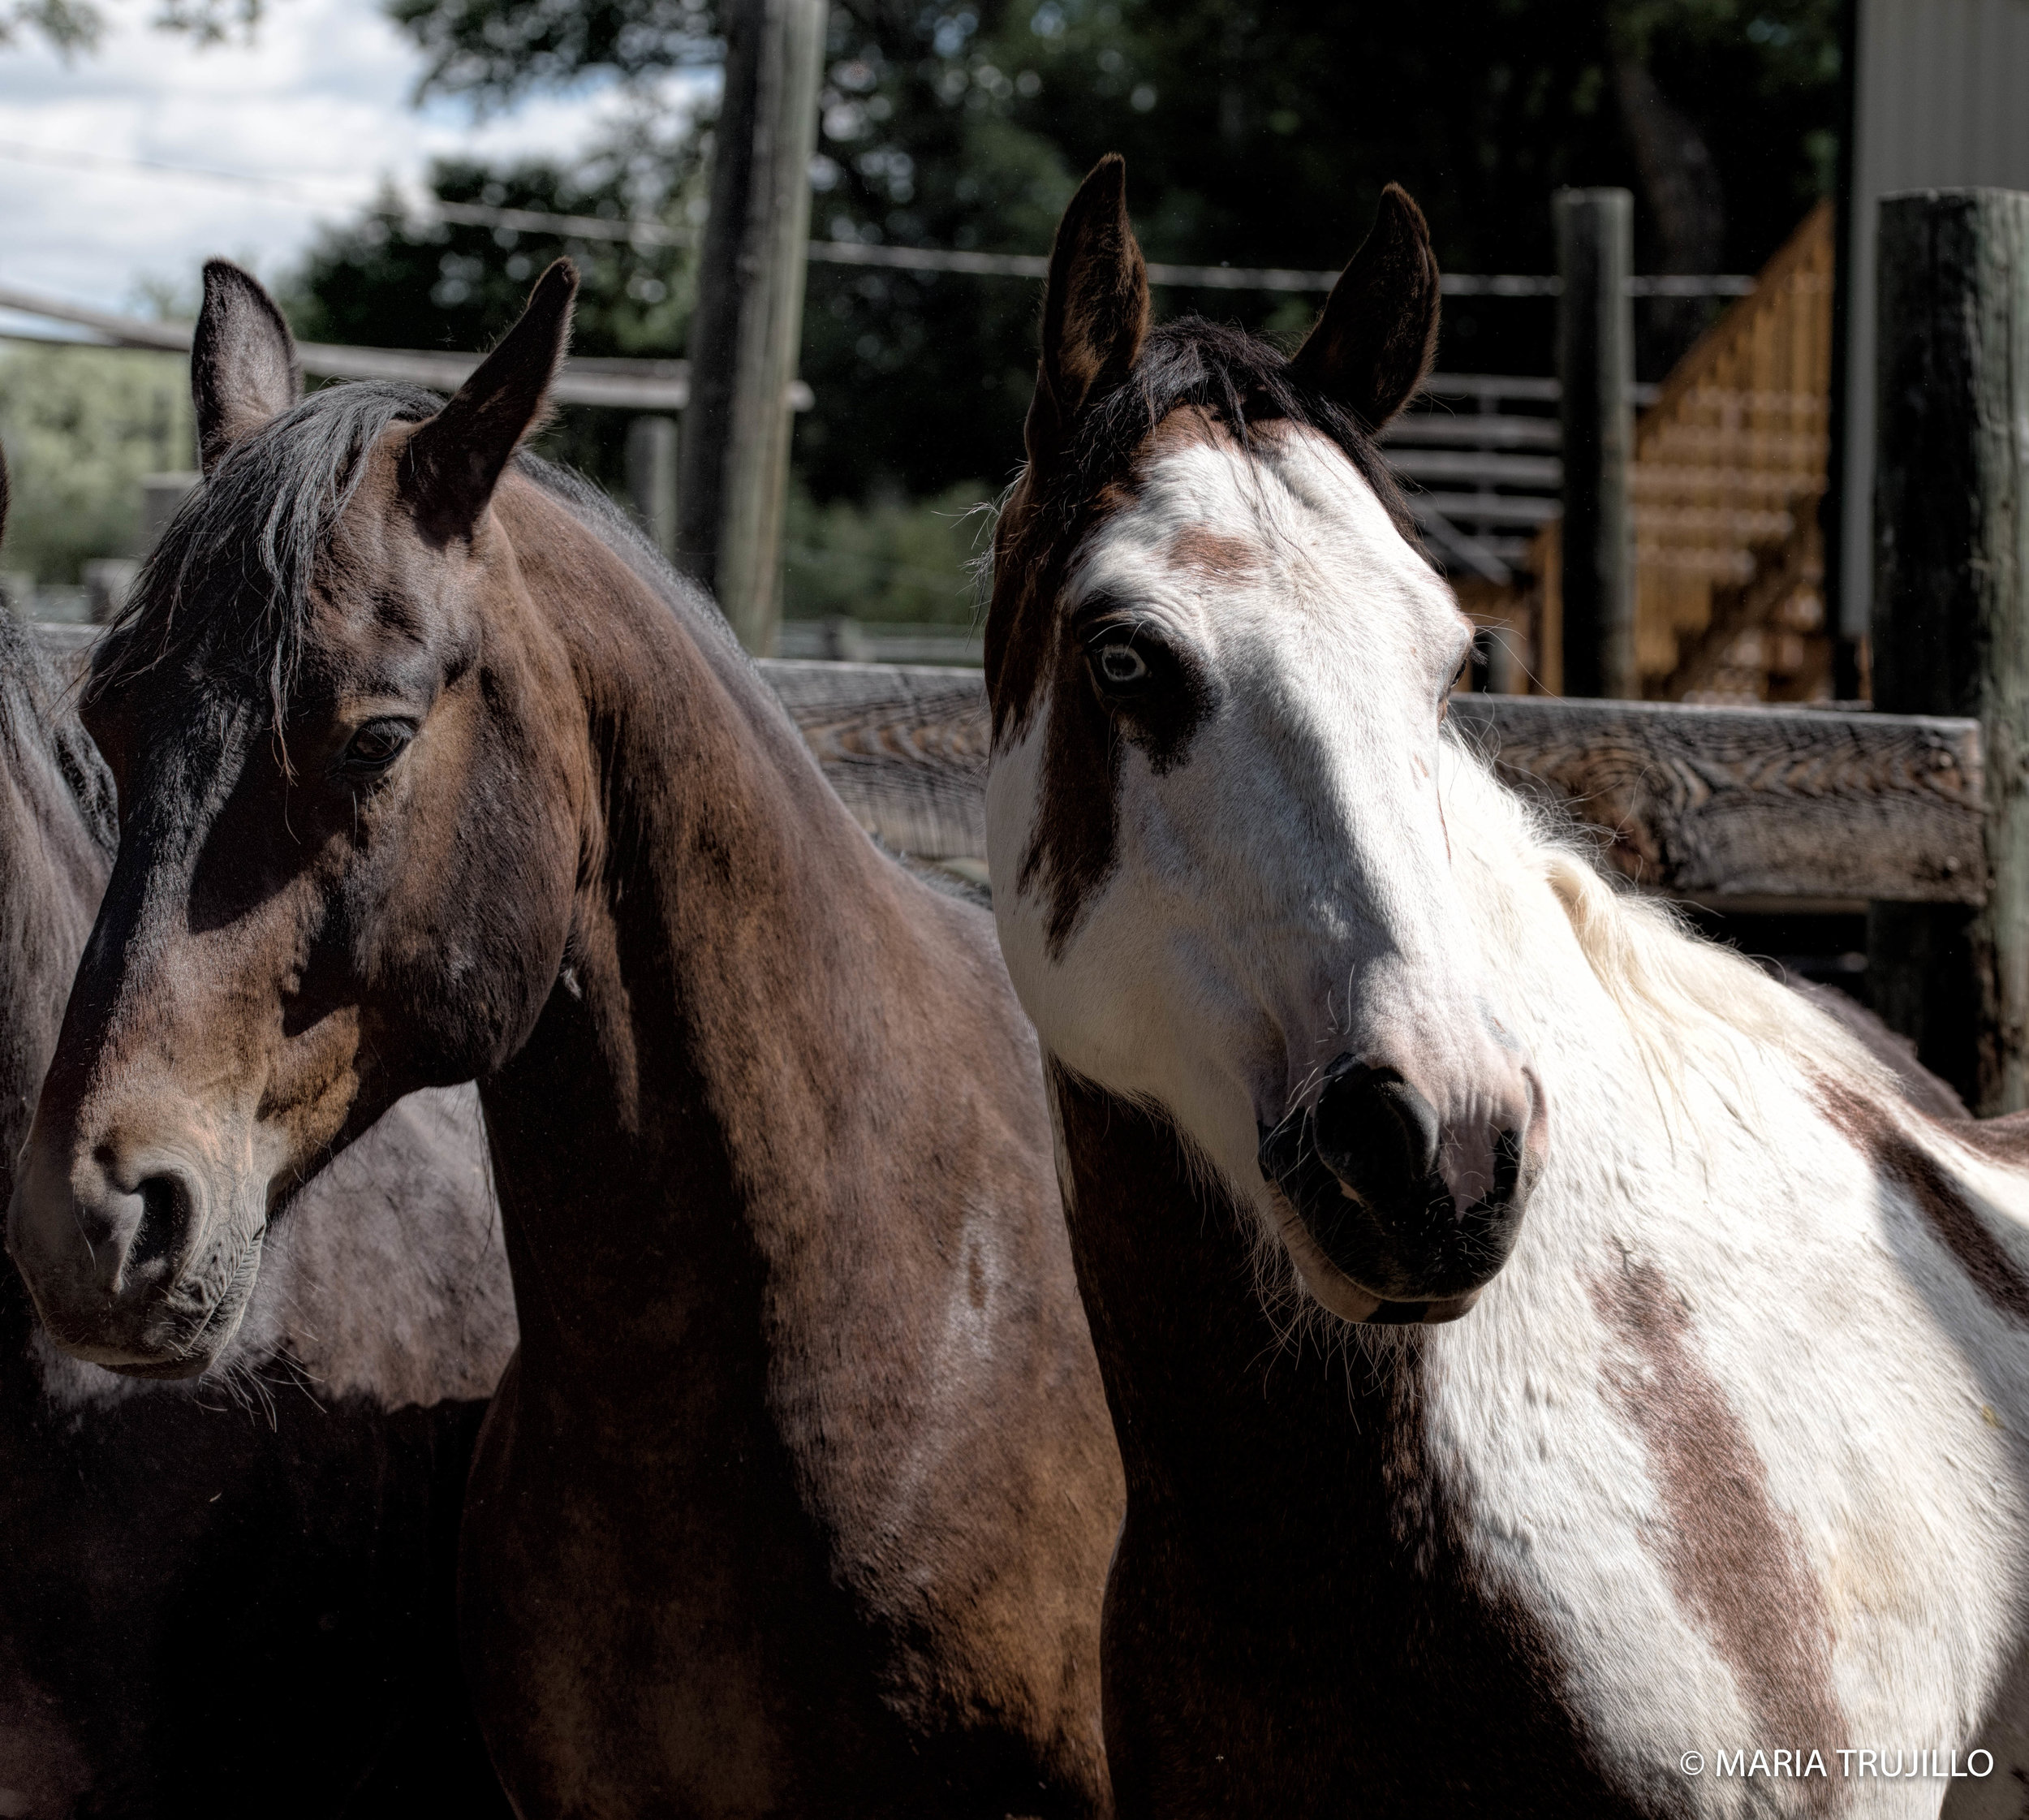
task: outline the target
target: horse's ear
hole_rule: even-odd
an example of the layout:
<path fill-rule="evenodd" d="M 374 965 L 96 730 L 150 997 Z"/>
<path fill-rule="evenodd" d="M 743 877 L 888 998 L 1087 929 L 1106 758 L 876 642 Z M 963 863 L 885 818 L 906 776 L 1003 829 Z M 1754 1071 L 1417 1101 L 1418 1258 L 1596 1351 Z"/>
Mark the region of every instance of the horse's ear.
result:
<path fill-rule="evenodd" d="M 1291 373 L 1312 387 L 1352 409 L 1370 431 L 1378 431 L 1414 396 L 1435 362 L 1440 317 L 1440 278 L 1424 218 L 1415 203 L 1399 185 L 1390 183 L 1384 191 L 1375 226 L 1334 286 L 1319 321 L 1290 363 Z"/>
<path fill-rule="evenodd" d="M 1081 412 L 1122 382 L 1139 355 L 1148 324 L 1149 299 L 1145 265 L 1126 209 L 1124 160 L 1109 153 L 1095 166 L 1067 207 L 1053 242 L 1045 287 L 1037 382 L 1024 433 L 1031 465 L 1045 465 L 1066 447 Z"/>
<path fill-rule="evenodd" d="M 415 431 L 404 451 L 402 482 L 424 533 L 440 541 L 470 536 L 485 510 L 506 464 L 542 415 L 548 390 L 567 346 L 578 274 L 570 260 L 559 258 L 539 278 L 521 317 L 442 409 Z"/>
<path fill-rule="evenodd" d="M 204 268 L 204 300 L 193 339 L 191 360 L 192 385 L 202 468 L 209 473 L 237 442 L 295 404 L 302 396 L 302 381 L 293 338 L 274 299 L 252 276 L 226 260 L 212 260 Z"/>

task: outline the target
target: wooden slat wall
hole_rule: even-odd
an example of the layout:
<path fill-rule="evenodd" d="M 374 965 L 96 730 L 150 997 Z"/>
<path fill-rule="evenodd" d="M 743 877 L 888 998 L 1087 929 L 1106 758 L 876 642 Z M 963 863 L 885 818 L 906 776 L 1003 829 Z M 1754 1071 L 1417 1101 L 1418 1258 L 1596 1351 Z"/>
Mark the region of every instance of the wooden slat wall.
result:
<path fill-rule="evenodd" d="M 1636 662 L 1649 698 L 1807 701 L 1829 694 L 1831 643 L 1820 591 L 1823 568 L 1817 512 L 1828 468 L 1834 248 L 1831 204 L 1816 207 L 1760 274 L 1754 292 L 1738 300 L 1680 360 L 1638 422 L 1631 483 L 1636 548 Z M 1544 525 L 1524 564 L 1537 580 L 1527 602 L 1469 602 L 1476 618 L 1510 622 L 1534 649 L 1532 667 L 1541 687 L 1557 688 L 1554 628 L 1560 625 L 1558 524 Z"/>
<path fill-rule="evenodd" d="M 1832 205 L 1817 206 L 1760 274 L 1755 292 L 1735 303 L 1678 363 L 1637 425 L 1633 485 L 1636 544 L 1638 662 L 1647 692 L 1676 698 L 1700 690 L 1778 699 L 1805 699 L 1829 684 L 1830 646 L 1824 632 L 1816 510 L 1828 475 L 1833 252 Z M 1760 576 L 1777 571 L 1790 578 L 1749 617 L 1727 610 Z"/>

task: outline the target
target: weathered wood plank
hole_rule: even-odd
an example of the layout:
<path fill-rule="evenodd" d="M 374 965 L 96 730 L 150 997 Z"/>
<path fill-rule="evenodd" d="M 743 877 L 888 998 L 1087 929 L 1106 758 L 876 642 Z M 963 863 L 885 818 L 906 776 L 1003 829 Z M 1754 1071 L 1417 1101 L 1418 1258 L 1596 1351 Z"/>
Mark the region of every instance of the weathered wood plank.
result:
<path fill-rule="evenodd" d="M 1983 774 L 1978 726 L 1967 720 L 1812 711 L 1458 695 L 1451 710 L 1509 783 L 1566 805 L 1583 822 L 1602 831 L 1607 861 L 1644 886 L 1698 898 L 1775 896 L 1976 903 L 1985 886 L 1980 834 Z"/>
<path fill-rule="evenodd" d="M 1451 710 L 1507 782 L 1566 806 L 1606 835 L 1605 859 L 1645 886 L 1678 895 L 1977 902 L 1984 885 L 1980 830 L 1983 781 L 1978 727 L 1968 720 L 1461 695 Z M 981 679 L 975 671 L 775 662 L 763 665 L 850 808 L 891 844 L 919 853 L 983 857 L 987 720 Z"/>
<path fill-rule="evenodd" d="M 811 195 L 808 172 L 815 145 L 829 8 L 821 0 L 733 0 L 717 11 L 726 40 L 707 221 L 697 257 L 697 298 L 690 332 L 690 401 L 683 418 L 677 510 L 679 564 L 711 589 L 743 645 L 755 653 L 772 652 L 781 612 L 782 538 L 791 420 L 790 397 L 801 337 Z"/>
<path fill-rule="evenodd" d="M 1557 326 L 1564 498 L 1562 581 L 1564 688 L 1578 696 L 1626 698 L 1640 695 L 1635 638 L 1635 583 L 1630 474 L 1634 451 L 1632 308 L 1626 286 L 1632 258 L 1632 197 L 1626 189 L 1560 189 L 1552 200 L 1562 289 Z"/>
<path fill-rule="evenodd" d="M 933 857 L 985 857 L 984 786 L 989 733 L 982 673 L 976 670 L 770 659 L 760 665 L 809 742 L 842 800 L 864 826 L 899 850 Z"/>
<path fill-rule="evenodd" d="M 2029 1107 L 2029 457 L 2021 431 L 2029 411 L 2029 195 L 1993 189 L 1918 192 L 1885 198 L 1879 205 L 1876 481 L 1872 631 L 1876 699 L 1896 709 L 1977 716 L 1991 768 L 1984 803 L 1985 905 L 1971 918 L 1880 904 L 1869 912 L 1869 989 L 1887 1021 L 1915 1040 L 1923 1064 L 1947 1079 L 1982 1117 Z"/>

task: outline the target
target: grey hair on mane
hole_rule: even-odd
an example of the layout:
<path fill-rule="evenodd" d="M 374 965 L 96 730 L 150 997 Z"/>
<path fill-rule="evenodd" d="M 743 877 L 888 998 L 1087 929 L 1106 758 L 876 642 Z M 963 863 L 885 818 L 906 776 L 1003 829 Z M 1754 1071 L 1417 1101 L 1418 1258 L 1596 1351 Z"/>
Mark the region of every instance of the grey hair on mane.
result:
<path fill-rule="evenodd" d="M 224 653 L 248 677 L 263 667 L 278 724 L 286 707 L 308 606 L 308 584 L 316 554 L 364 478 L 364 454 L 393 423 L 425 420 L 442 408 L 439 398 L 415 387 L 364 382 L 333 386 L 310 395 L 239 442 L 185 502 L 147 560 L 127 602 L 95 653 L 87 700 L 93 700 L 156 667 L 196 654 Z"/>
<path fill-rule="evenodd" d="M 31 740 L 40 744 L 74 799 L 88 832 L 110 860 L 118 839 L 114 787 L 106 764 L 79 721 L 64 682 L 37 636 L 9 613 L 0 612 L 0 737 L 18 748 Z"/>

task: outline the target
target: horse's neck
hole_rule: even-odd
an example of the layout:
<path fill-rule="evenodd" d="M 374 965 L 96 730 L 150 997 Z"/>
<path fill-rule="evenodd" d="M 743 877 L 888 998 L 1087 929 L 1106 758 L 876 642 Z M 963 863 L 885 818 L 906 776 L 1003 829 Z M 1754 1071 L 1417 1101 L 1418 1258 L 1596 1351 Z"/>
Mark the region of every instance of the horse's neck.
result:
<path fill-rule="evenodd" d="M 1054 1067 L 1051 1081 L 1073 1254 L 1134 1494 L 1170 1503 L 1183 1521 L 1226 1533 L 1298 1520 L 1309 1508 L 1331 1510 L 1331 1533 L 1355 1551 L 1369 1540 L 1364 1521 L 1379 1523 L 1385 1477 L 1398 1464 L 1415 1409 L 1419 1330 L 1395 1330 L 1346 1338 L 1277 1296 L 1274 1272 L 1259 1277 L 1254 1215 L 1216 1188 L 1164 1120 Z"/>
<path fill-rule="evenodd" d="M 69 771 L 99 762 L 50 689 L 30 686 L 31 678 L 11 675 L 0 693 L 0 713 L 9 719 L 0 741 L 5 776 L 0 776 L 0 847 L 17 856 L 33 856 L 0 894 L 0 940 L 9 959 L 0 990 L 0 1187 L 11 1190 L 13 1160 L 25 1137 L 43 1074 L 54 1052 L 64 1003 L 111 869 L 111 854 L 88 822 L 77 791 L 100 778 L 71 777 Z"/>
<path fill-rule="evenodd" d="M 672 608 L 601 546 L 602 572 L 545 575 L 540 554 L 522 563 L 533 591 L 563 603 L 598 593 L 593 610 L 557 609 L 584 702 L 603 825 L 591 831 L 597 872 L 582 882 L 568 967 L 523 1052 L 485 1092 L 524 1337 L 552 1322 L 574 1342 L 642 1345 L 695 1342 L 700 1323 L 752 1325 L 795 1263 L 827 1243 L 846 1244 L 922 1162 L 908 1136 L 959 1120 L 969 1099 L 1002 1094 L 1023 1044 L 1010 994 L 989 968 L 991 928 L 915 883 L 882 857 L 832 794 L 772 693 L 697 602 Z"/>

